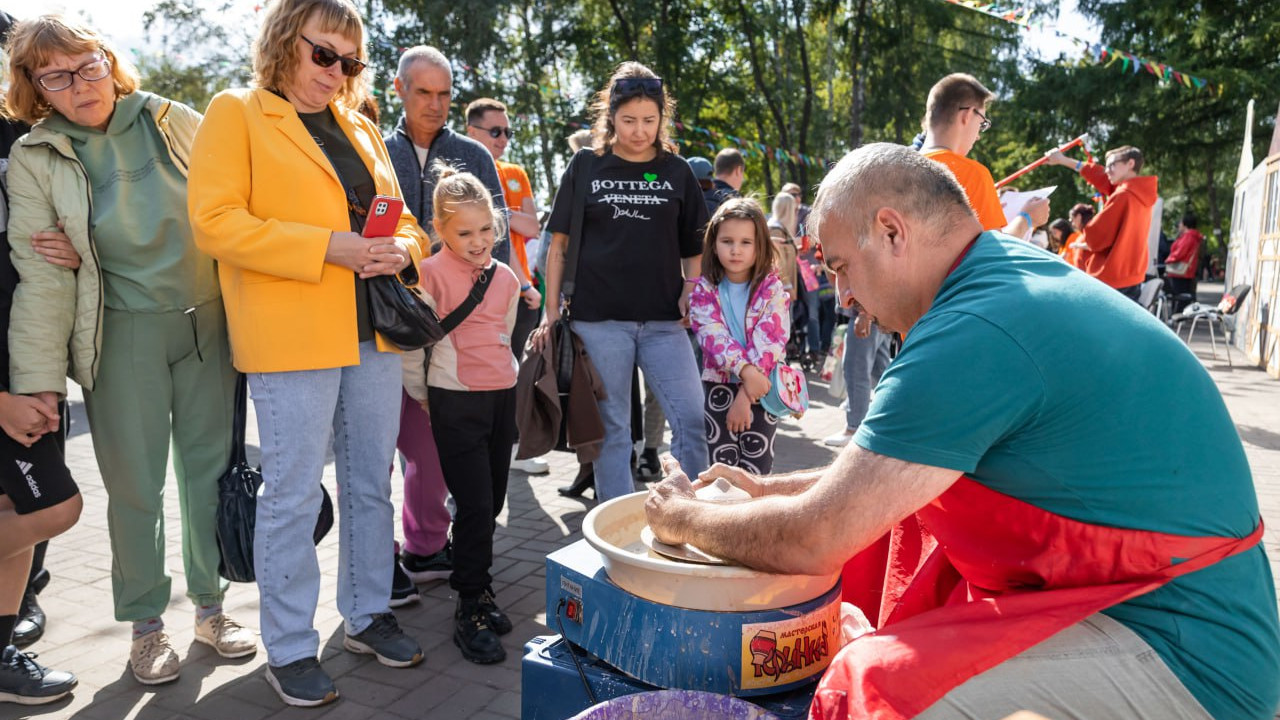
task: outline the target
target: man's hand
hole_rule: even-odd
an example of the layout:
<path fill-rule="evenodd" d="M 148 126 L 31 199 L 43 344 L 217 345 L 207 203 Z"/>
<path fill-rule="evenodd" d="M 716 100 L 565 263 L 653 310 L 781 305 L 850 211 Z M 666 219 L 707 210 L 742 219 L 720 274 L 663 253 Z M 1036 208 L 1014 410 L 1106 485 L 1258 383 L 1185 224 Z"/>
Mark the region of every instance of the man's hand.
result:
<path fill-rule="evenodd" d="M 27 447 L 31 446 L 46 433 L 57 429 L 60 420 L 57 410 L 56 393 L 41 393 L 54 396 L 53 404 L 49 406 L 43 398 L 33 396 L 15 395 L 5 392 L 0 392 L 0 427 L 13 440 Z"/>
<path fill-rule="evenodd" d="M 695 499 L 693 487 L 689 479 L 681 469 L 678 462 L 669 455 L 664 455 L 661 459 L 664 475 L 663 480 L 651 486 L 645 505 L 645 510 L 648 523 L 655 536 L 659 541 L 675 545 L 684 544 L 680 519 L 680 507 L 686 501 Z"/>
<path fill-rule="evenodd" d="M 744 389 L 740 388 L 727 413 L 726 426 L 729 431 L 736 434 L 744 432 L 750 428 L 752 420 L 752 414 L 751 401 Z"/>
<path fill-rule="evenodd" d="M 536 310 L 540 305 L 542 297 L 538 290 L 534 287 L 530 286 L 528 289 L 521 292 L 521 296 L 528 308 Z"/>
<path fill-rule="evenodd" d="M 1042 226 L 1048 221 L 1050 212 L 1050 204 L 1047 198 L 1032 197 L 1023 207 L 1022 212 L 1026 212 L 1031 218 L 1033 228 Z"/>
<path fill-rule="evenodd" d="M 1061 166 L 1075 168 L 1077 161 L 1070 158 L 1060 151 L 1056 149 L 1045 152 L 1045 155 L 1048 159 L 1048 164 Z"/>
<path fill-rule="evenodd" d="M 740 468 L 716 462 L 712 467 L 700 474 L 697 480 L 693 485 L 694 490 L 710 485 L 722 477 L 736 487 L 745 491 L 753 497 L 759 497 L 766 494 L 764 484 L 755 476 Z"/>

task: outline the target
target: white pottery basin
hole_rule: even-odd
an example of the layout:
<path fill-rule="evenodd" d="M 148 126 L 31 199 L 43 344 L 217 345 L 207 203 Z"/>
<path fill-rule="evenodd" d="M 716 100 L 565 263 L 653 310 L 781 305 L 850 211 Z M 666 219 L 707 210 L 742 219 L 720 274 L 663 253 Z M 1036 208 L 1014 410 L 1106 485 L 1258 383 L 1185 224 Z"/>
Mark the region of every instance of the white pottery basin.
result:
<path fill-rule="evenodd" d="M 675 561 L 656 554 L 642 543 L 639 533 L 647 524 L 643 506 L 648 493 L 643 491 L 614 499 L 599 505 L 588 513 L 583 522 L 584 537 L 590 545 L 602 554 L 606 571 L 614 583 L 637 596 L 666 605 L 698 610 L 731 612 L 764 610 L 782 608 L 812 600 L 831 589 L 839 577 L 838 572 L 822 576 L 773 574 L 735 566 L 694 564 Z"/>

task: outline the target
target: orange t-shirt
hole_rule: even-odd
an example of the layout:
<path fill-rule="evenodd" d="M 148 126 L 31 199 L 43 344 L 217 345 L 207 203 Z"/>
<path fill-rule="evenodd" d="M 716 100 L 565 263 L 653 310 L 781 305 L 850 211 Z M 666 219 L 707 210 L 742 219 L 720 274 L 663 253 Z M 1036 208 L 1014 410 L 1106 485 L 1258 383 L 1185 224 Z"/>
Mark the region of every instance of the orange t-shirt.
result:
<path fill-rule="evenodd" d="M 960 155 L 948 149 L 936 149 L 922 153 L 927 157 L 949 168 L 955 176 L 967 195 L 971 208 L 975 211 L 984 230 L 1001 230 L 1008 224 L 998 197 L 992 175 L 986 167 L 979 162 Z"/>
<path fill-rule="evenodd" d="M 1070 246 L 1081 238 L 1081 232 L 1072 232 L 1066 239 L 1060 252 L 1060 256 L 1069 264 L 1078 268 L 1083 268 L 1081 259 L 1082 249 L 1078 248 L 1073 248 Z"/>
<path fill-rule="evenodd" d="M 533 198 L 530 182 L 525 171 L 521 166 L 501 161 L 495 161 L 498 173 L 503 190 L 506 207 L 513 211 L 519 211 L 525 198 Z M 525 278 L 533 278 L 529 270 L 525 244 L 528 238 L 510 230 L 509 235 L 514 260 L 521 266 Z"/>

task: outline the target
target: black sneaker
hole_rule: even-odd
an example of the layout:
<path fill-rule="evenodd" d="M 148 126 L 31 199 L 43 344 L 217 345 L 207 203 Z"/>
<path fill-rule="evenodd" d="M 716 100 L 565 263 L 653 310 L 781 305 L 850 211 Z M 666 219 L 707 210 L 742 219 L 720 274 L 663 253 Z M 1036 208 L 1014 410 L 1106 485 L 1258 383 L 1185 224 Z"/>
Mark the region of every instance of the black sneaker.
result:
<path fill-rule="evenodd" d="M 428 556 L 417 555 L 406 550 L 401 552 L 401 563 L 409 578 L 415 583 L 424 583 L 434 580 L 447 579 L 452 573 L 453 569 L 451 557 L 451 544 L 448 541 L 440 551 Z"/>
<path fill-rule="evenodd" d="M 391 594 L 389 604 L 390 608 L 398 608 L 419 601 L 421 597 L 416 586 L 402 568 L 398 558 L 393 558 L 393 578 Z"/>
<path fill-rule="evenodd" d="M 503 661 L 507 656 L 498 636 L 490 626 L 488 615 L 479 597 L 460 598 L 455 613 L 455 631 L 452 640 L 460 649 L 465 659 L 476 664 L 491 664 Z"/>
<path fill-rule="evenodd" d="M 339 694 L 332 680 L 322 668 L 316 658 L 304 658 L 282 666 L 269 666 L 265 674 L 266 681 L 274 689 L 285 704 L 300 707 L 313 707 L 327 704 L 337 699 Z"/>
<path fill-rule="evenodd" d="M 492 589 L 486 589 L 479 599 L 480 606 L 487 615 L 490 628 L 499 635 L 505 635 L 511 632 L 513 628 L 511 620 L 496 604 L 496 599 Z"/>
<path fill-rule="evenodd" d="M 368 628 L 356 635 L 346 635 L 344 639 L 344 648 L 356 654 L 374 654 L 381 664 L 391 667 L 409 667 L 419 664 L 424 658 L 423 652 L 417 642 L 405 634 L 399 627 L 395 616 L 390 613 L 373 615 L 373 621 Z"/>
<path fill-rule="evenodd" d="M 74 675 L 66 672 L 51 670 L 35 663 L 35 653 L 22 653 L 14 645 L 7 645 L 0 654 L 0 702 L 10 702 L 25 705 L 37 705 L 55 702 L 70 693 L 78 682 Z"/>

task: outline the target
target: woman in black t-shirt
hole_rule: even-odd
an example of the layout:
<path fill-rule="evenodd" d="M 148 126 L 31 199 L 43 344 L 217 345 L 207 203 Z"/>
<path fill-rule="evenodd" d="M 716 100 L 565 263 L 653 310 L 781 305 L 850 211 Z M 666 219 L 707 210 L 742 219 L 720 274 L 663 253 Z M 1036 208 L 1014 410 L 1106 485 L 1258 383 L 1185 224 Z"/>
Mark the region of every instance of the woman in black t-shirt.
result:
<path fill-rule="evenodd" d="M 622 63 L 593 103 L 595 148 L 580 151 L 564 174 L 547 224 L 553 238 L 547 266 L 547 298 L 559 298 L 571 224 L 575 183 L 585 183 L 580 251 L 572 294 L 572 321 L 604 383 L 608 397 L 599 403 L 607 435 L 595 470 L 597 499 L 603 501 L 635 491 L 631 474 L 630 383 L 635 366 L 640 367 L 663 408 L 673 431 L 672 451 L 690 478 L 705 470 L 708 464 L 699 373 L 685 329 L 689 290 L 697 279 L 706 209 L 696 178 L 685 160 L 678 156 L 667 132 L 675 104 L 665 92 L 662 80 L 639 62 Z M 550 302 L 534 341 L 538 348 L 562 309 Z"/>

